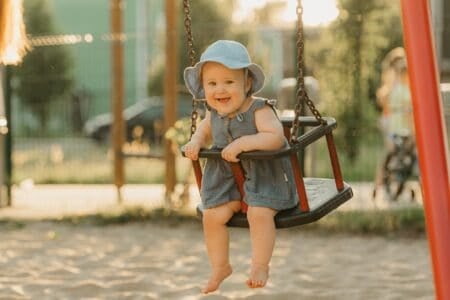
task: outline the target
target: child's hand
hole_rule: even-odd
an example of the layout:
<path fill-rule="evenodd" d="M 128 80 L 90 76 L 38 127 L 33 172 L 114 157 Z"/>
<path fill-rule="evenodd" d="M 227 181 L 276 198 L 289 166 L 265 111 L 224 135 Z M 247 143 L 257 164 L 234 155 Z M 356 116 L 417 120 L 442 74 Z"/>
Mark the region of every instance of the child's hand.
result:
<path fill-rule="evenodd" d="M 184 147 L 185 156 L 190 159 L 193 160 L 198 160 L 198 154 L 200 150 L 200 144 L 195 142 L 191 140 L 191 141 L 187 143 Z"/>
<path fill-rule="evenodd" d="M 239 160 L 237 156 L 243 151 L 240 146 L 239 142 L 236 140 L 235 140 L 224 148 L 221 153 L 222 158 L 230 162 L 238 162 Z"/>

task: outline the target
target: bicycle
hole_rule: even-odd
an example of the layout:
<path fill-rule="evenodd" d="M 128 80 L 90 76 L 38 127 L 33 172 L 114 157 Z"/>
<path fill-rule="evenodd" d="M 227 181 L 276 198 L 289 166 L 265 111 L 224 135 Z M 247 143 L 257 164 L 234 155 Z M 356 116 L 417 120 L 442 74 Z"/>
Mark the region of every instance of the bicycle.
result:
<path fill-rule="evenodd" d="M 417 159 L 415 142 L 413 137 L 409 134 L 394 134 L 392 137 L 393 147 L 385 156 L 382 168 L 383 168 L 383 186 L 390 200 L 397 201 L 399 197 L 403 192 L 406 186 L 408 179 L 413 176 L 414 171 Z M 410 188 L 409 192 L 411 197 L 411 201 L 415 201 L 415 197 L 416 197 L 414 189 Z M 376 196 L 376 189 L 373 190 L 373 200 Z"/>

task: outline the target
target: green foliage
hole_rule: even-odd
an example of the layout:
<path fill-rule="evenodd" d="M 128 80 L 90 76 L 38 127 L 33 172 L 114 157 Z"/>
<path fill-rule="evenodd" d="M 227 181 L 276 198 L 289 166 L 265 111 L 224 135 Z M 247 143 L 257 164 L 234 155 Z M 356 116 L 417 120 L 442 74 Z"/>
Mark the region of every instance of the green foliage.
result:
<path fill-rule="evenodd" d="M 194 41 L 194 50 L 196 54 L 195 60 L 197 61 L 202 51 L 210 44 L 216 40 L 221 39 L 237 39 L 245 43 L 246 35 L 241 33 L 233 33 L 231 30 L 231 15 L 232 11 L 230 8 L 224 9 L 222 1 L 199 0 L 191 1 L 191 25 Z M 187 38 L 184 26 L 185 26 L 183 8 L 180 1 L 178 16 L 178 32 L 179 38 L 178 42 L 179 56 L 179 76 L 178 81 L 183 85 L 183 70 L 191 64 L 188 54 L 187 42 Z M 164 58 L 153 59 L 152 64 L 157 65 L 151 67 L 152 71 L 149 75 L 148 86 L 148 92 L 150 96 L 163 94 L 164 66 Z"/>
<path fill-rule="evenodd" d="M 229 34 L 231 23 L 231 12 L 220 9 L 214 1 L 206 0 L 197 0 L 195 1 L 191 1 L 191 24 L 194 41 L 194 49 L 197 55 L 199 56 L 206 46 L 218 39 L 223 39 Z M 188 56 L 186 42 L 187 38 L 184 26 L 184 22 L 179 22 L 180 46 L 180 54 L 181 58 L 180 65 L 184 67 L 191 65 Z M 184 15 L 180 15 L 180 20 L 184 20 Z"/>
<path fill-rule="evenodd" d="M 98 145 L 94 141 L 83 138 L 52 138 L 38 143 L 21 139 L 15 139 L 13 158 L 14 166 L 13 183 L 18 183 L 31 178 L 35 184 L 110 184 L 113 176 L 111 154 L 107 145 Z M 165 161 L 158 159 L 126 158 L 125 163 L 125 179 L 127 183 L 138 184 L 164 183 L 165 177 Z M 185 176 L 191 165 L 189 160 L 180 157 L 176 164 L 177 170 L 178 182 L 185 180 Z M 150 152 L 156 154 L 164 151 L 157 146 L 152 146 Z"/>
<path fill-rule="evenodd" d="M 191 124 L 192 123 L 191 118 L 183 118 L 181 119 L 176 121 L 174 125 L 175 126 L 170 127 L 165 134 L 165 138 L 170 140 L 175 144 L 173 145 L 181 146 L 185 144 L 189 141 L 190 136 Z"/>
<path fill-rule="evenodd" d="M 377 112 L 375 103 L 375 93 L 380 81 L 380 69 L 381 61 L 385 54 L 394 47 L 401 45 L 402 36 L 398 4 L 387 0 L 379 1 L 339 0 L 340 14 L 337 20 L 324 30 L 314 42 L 314 47 L 306 48 L 306 60 L 321 84 L 321 93 L 323 101 L 322 107 L 325 114 L 335 116 L 338 121 L 337 141 L 340 149 L 344 149 L 346 155 L 351 161 L 355 161 L 359 154 L 362 141 L 367 133 L 371 131 L 376 131 L 376 125 Z"/>
<path fill-rule="evenodd" d="M 383 210 L 349 211 L 337 211 L 325 217 L 318 222 L 309 226 L 331 233 L 342 232 L 360 234 L 371 234 L 384 235 L 388 234 L 395 235 L 412 236 L 425 233 L 425 219 L 422 207 L 411 207 L 410 208 Z"/>
<path fill-rule="evenodd" d="M 137 206 L 135 207 L 122 207 L 109 211 L 98 213 L 81 216 L 68 216 L 54 221 L 61 223 L 66 223 L 74 225 L 94 225 L 98 226 L 117 225 L 139 222 L 150 222 L 158 224 L 163 224 L 171 227 L 184 226 L 190 223 L 194 225 L 200 225 L 201 223 L 195 215 L 191 212 L 187 211 L 173 210 L 162 208 L 149 209 L 147 208 Z"/>
<path fill-rule="evenodd" d="M 39 118 L 40 130 L 46 130 L 47 124 L 51 111 L 50 106 L 56 101 L 61 100 L 62 97 L 70 92 L 74 81 L 72 72 L 73 68 L 73 61 L 68 50 L 65 46 L 55 45 L 50 46 L 41 46 L 33 48 L 25 57 L 22 64 L 14 69 L 13 74 L 16 78 L 16 82 L 15 91 L 20 98 L 24 106 L 28 108 Z M 32 36 L 42 36 L 56 34 L 55 27 L 52 22 L 50 9 L 46 0 L 26 0 L 24 14 L 28 34 Z"/>

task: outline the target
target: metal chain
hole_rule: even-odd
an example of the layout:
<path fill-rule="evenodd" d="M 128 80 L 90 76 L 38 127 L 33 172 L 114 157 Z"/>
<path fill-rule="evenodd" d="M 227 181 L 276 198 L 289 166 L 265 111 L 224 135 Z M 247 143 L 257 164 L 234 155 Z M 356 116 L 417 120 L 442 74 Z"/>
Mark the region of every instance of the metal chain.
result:
<path fill-rule="evenodd" d="M 192 21 L 190 13 L 190 2 L 189 0 L 185 0 L 183 1 L 184 13 L 185 17 L 184 22 L 185 29 L 187 36 L 188 55 L 189 57 L 191 66 L 194 66 L 196 62 L 196 54 L 194 48 L 194 41 L 191 26 Z"/>
<path fill-rule="evenodd" d="M 296 97 L 297 101 L 294 109 L 295 115 L 292 125 L 291 132 L 291 143 L 295 143 L 297 139 L 299 127 L 299 118 L 303 113 L 304 108 L 303 104 L 306 104 L 316 119 L 318 121 L 322 124 L 325 124 L 326 122 L 322 117 L 320 113 L 316 108 L 314 104 L 307 94 L 304 81 L 304 76 L 303 72 L 304 68 L 304 43 L 303 24 L 302 17 L 303 13 L 302 0 L 298 0 L 297 3 L 296 14 L 297 12 L 297 40 L 296 44 L 297 48 L 297 86 Z"/>
<path fill-rule="evenodd" d="M 196 54 L 194 48 L 194 41 L 192 31 L 192 27 L 191 25 L 192 21 L 190 11 L 190 0 L 183 0 L 184 16 L 185 16 L 184 21 L 184 25 L 187 38 L 188 57 L 190 61 L 190 66 L 194 66 L 196 62 Z M 192 98 L 191 126 L 190 133 L 190 138 L 192 138 L 192 135 L 195 133 L 197 125 L 196 124 L 198 116 L 198 110 L 197 99 Z"/>

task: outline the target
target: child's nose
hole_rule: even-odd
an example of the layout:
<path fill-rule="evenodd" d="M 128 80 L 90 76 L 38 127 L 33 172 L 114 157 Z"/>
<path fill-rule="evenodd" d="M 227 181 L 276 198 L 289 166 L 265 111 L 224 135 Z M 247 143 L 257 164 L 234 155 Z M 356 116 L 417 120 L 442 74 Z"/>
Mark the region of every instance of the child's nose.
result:
<path fill-rule="evenodd" d="M 217 85 L 217 91 L 220 92 L 225 92 L 226 90 L 226 88 L 224 84 L 221 84 Z"/>

